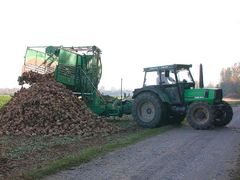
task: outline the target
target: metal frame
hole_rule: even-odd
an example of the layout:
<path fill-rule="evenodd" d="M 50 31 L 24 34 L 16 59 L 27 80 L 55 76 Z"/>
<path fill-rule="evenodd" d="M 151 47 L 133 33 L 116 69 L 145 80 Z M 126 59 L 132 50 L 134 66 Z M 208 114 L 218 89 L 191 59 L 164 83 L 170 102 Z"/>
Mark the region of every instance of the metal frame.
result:
<path fill-rule="evenodd" d="M 174 64 L 172 65 L 159 66 L 151 67 L 144 68 L 144 72 L 148 72 L 159 71 L 169 70 L 180 69 L 188 69 L 192 67 L 192 65 L 190 64 Z"/>
<path fill-rule="evenodd" d="M 86 51 L 87 53 L 92 51 L 94 55 L 95 51 L 96 52 L 99 54 L 101 54 L 101 50 L 96 46 L 71 46 L 67 47 L 69 46 L 51 46 L 59 49 L 64 49 L 72 53 L 79 54 L 81 54 L 76 52 L 82 52 Z M 44 49 L 50 46 L 28 46 L 27 49 Z M 97 49 L 92 49 L 95 48 Z"/>

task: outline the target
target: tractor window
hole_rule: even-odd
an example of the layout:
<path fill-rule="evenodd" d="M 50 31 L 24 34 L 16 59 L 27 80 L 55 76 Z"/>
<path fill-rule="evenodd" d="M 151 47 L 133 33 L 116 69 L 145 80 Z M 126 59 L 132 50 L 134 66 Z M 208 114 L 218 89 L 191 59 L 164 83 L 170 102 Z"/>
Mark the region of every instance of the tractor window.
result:
<path fill-rule="evenodd" d="M 185 69 L 181 69 L 183 70 L 178 70 L 177 73 L 178 80 L 181 84 L 181 82 L 189 83 L 193 83 L 193 81 L 190 75 L 189 70 Z"/>
<path fill-rule="evenodd" d="M 174 73 L 171 71 L 170 70 L 166 76 L 165 73 L 167 72 L 162 71 L 164 72 L 159 72 L 153 71 L 155 72 L 148 72 L 146 75 L 146 79 L 145 84 L 146 86 L 155 85 L 160 85 L 160 84 L 164 85 L 175 84 L 176 82 Z M 160 75 L 161 73 L 161 77 Z"/>
<path fill-rule="evenodd" d="M 175 75 L 173 71 L 170 71 L 169 74 L 169 78 L 168 76 L 167 83 L 170 84 L 175 84 L 176 82 Z"/>
<path fill-rule="evenodd" d="M 146 75 L 146 80 L 145 84 L 146 86 L 155 85 L 159 84 L 159 81 L 158 74 L 155 70 L 154 72 L 148 72 Z"/>

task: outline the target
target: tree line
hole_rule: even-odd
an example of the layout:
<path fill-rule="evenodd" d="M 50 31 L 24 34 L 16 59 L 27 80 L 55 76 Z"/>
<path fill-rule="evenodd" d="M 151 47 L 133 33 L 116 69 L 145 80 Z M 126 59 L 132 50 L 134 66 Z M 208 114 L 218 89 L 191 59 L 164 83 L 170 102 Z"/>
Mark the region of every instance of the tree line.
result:
<path fill-rule="evenodd" d="M 222 87 L 224 96 L 229 97 L 236 98 L 240 98 L 240 62 L 236 63 L 230 67 L 224 68 L 221 70 L 220 79 L 220 87 L 221 89 Z"/>

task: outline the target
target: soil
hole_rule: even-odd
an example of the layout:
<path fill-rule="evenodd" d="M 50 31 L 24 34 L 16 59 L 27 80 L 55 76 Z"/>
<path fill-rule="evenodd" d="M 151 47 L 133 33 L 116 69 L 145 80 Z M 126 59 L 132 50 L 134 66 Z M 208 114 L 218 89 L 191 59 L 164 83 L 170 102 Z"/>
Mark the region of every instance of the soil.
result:
<path fill-rule="evenodd" d="M 111 119 L 108 120 L 110 124 L 112 124 L 121 128 L 121 130 L 115 134 L 92 137 L 83 137 L 78 135 L 70 136 L 62 136 L 58 137 L 54 136 L 9 136 L 5 135 L 0 137 L 1 150 L 3 155 L 0 159 L 0 179 L 21 179 L 22 174 L 30 169 L 41 167 L 50 162 L 58 159 L 63 157 L 63 156 L 76 154 L 89 147 L 99 147 L 105 144 L 126 136 L 130 133 L 142 130 L 142 128 L 138 127 L 136 123 L 129 117 L 125 118 L 124 117 L 113 120 Z M 121 124 L 124 124 L 125 127 L 122 127 Z"/>

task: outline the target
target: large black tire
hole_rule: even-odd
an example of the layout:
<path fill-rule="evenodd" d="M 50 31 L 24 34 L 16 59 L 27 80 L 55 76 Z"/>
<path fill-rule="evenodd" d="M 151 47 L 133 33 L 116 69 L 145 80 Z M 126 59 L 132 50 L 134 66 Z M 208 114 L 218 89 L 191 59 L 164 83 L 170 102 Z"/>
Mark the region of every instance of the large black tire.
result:
<path fill-rule="evenodd" d="M 165 119 L 165 109 L 164 105 L 158 97 L 154 94 L 150 92 L 144 92 L 140 94 L 134 99 L 132 110 L 132 115 L 133 117 L 140 126 L 146 128 L 154 128 L 164 123 Z"/>
<path fill-rule="evenodd" d="M 203 130 L 210 129 L 214 127 L 213 125 L 214 117 L 214 111 L 211 105 L 206 104 L 208 103 L 202 102 L 194 102 L 189 106 L 187 114 L 187 120 L 190 126 L 194 128 L 194 129 Z"/>
<path fill-rule="evenodd" d="M 222 110 L 216 110 L 215 113 L 214 125 L 220 127 L 224 126 L 230 123 L 232 119 L 233 115 L 233 112 L 232 107 L 226 102 L 224 101 L 222 102 L 223 108 Z"/>

